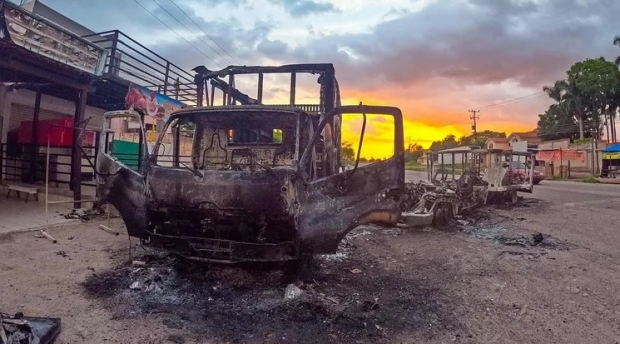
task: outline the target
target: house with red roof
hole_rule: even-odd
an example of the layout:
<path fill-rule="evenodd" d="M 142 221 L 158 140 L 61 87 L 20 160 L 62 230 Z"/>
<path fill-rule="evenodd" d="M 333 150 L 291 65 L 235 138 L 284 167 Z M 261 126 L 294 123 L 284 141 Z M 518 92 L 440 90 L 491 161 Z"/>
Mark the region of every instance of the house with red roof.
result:
<path fill-rule="evenodd" d="M 488 149 L 501 149 L 506 150 L 510 149 L 510 144 L 507 138 L 497 137 L 490 137 L 492 138 L 488 138 L 485 144 L 485 148 Z"/>
<path fill-rule="evenodd" d="M 519 142 L 526 142 L 527 148 L 530 149 L 536 149 L 539 143 L 543 142 L 538 135 L 537 130 L 533 130 L 528 132 L 517 132 L 511 133 L 508 137 L 504 138 L 499 137 L 495 137 L 487 139 L 485 146 L 486 149 L 498 149 L 509 150 L 513 149 L 513 144 Z"/>
<path fill-rule="evenodd" d="M 517 132 L 510 134 L 507 138 L 510 144 L 517 142 L 527 141 L 528 148 L 537 148 L 538 144 L 542 142 L 541 138 L 538 136 L 537 129 L 527 132 Z"/>

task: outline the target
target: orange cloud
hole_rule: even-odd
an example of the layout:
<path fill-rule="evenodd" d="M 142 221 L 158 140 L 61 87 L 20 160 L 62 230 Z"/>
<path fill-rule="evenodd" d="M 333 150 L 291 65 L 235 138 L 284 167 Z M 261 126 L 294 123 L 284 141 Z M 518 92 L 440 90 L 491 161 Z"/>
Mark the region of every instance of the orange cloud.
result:
<path fill-rule="evenodd" d="M 405 146 L 415 143 L 428 148 L 433 141 L 440 140 L 451 134 L 459 137 L 471 134 L 471 125 L 468 112 L 464 110 L 460 112 L 450 109 L 454 105 L 444 106 L 436 99 L 407 99 L 385 92 L 378 92 L 371 95 L 356 92 L 350 89 L 345 93 L 357 95 L 342 97 L 342 103 L 348 105 L 358 104 L 361 102 L 366 105 L 396 106 L 402 110 L 405 142 Z M 373 121 L 369 119 L 361 155 L 367 158 L 385 158 L 391 156 L 393 149 L 393 123 L 388 127 L 382 122 Z M 520 117 L 511 115 L 508 119 L 488 116 L 478 123 L 478 131 L 489 130 L 504 132 L 508 135 L 512 132 L 523 131 L 529 131 L 535 127 L 535 123 L 530 124 L 519 121 Z M 360 119 L 357 127 L 346 126 L 343 119 L 343 141 L 352 142 L 356 152 L 361 124 Z M 448 102 L 459 98 L 447 94 L 444 99 Z M 527 110 L 515 109 L 517 113 L 522 113 Z"/>
<path fill-rule="evenodd" d="M 342 100 L 342 105 L 356 105 L 360 103 L 367 105 L 394 106 L 400 108 L 403 114 L 403 122 L 405 146 L 415 143 L 427 148 L 435 141 L 440 140 L 451 134 L 459 137 L 471 134 L 471 124 L 467 108 L 462 99 L 467 96 L 448 86 L 442 94 L 427 89 L 439 86 L 429 81 L 408 89 L 400 89 L 396 91 L 380 89 L 370 93 L 341 85 Z M 368 115 L 361 156 L 367 158 L 386 158 L 392 156 L 394 149 L 394 124 L 389 116 Z M 535 112 L 524 108 L 513 107 L 484 111 L 478 124 L 478 131 L 490 130 L 509 133 L 519 131 L 529 131 L 536 126 L 532 118 L 536 119 Z M 342 142 L 350 142 L 357 153 L 362 123 L 362 114 L 343 117 Z M 319 90 L 312 87 L 304 88 L 299 87 L 297 91 L 296 100 L 300 104 L 304 103 L 313 104 L 317 102 L 316 95 Z M 283 89 L 274 95 L 269 103 L 288 103 L 288 89 Z M 523 121 L 523 113 L 530 114 L 528 123 Z M 407 96 L 413 94 L 419 97 Z M 462 107 L 464 110 L 454 110 Z"/>

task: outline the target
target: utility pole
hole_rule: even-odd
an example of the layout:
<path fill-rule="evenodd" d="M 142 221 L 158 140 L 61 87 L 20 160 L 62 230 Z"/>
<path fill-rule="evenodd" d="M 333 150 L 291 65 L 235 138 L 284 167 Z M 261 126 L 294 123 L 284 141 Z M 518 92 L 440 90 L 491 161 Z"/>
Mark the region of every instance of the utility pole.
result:
<path fill-rule="evenodd" d="M 480 112 L 480 110 L 475 110 L 471 109 L 467 111 L 471 113 L 470 118 L 473 122 L 472 127 L 471 127 L 473 132 L 474 138 L 475 141 L 477 137 L 477 131 L 476 120 L 480 117 L 476 114 Z"/>

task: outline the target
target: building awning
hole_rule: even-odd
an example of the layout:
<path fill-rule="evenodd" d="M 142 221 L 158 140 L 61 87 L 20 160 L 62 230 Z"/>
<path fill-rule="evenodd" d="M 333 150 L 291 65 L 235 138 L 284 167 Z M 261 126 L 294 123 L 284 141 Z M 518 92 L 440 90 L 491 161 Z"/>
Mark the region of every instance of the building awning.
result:
<path fill-rule="evenodd" d="M 620 152 L 620 144 L 614 144 L 612 145 L 611 145 L 602 150 L 603 153 L 616 153 Z"/>
<path fill-rule="evenodd" d="M 620 160 L 620 152 L 603 152 L 602 154 L 602 158 L 605 160 Z"/>

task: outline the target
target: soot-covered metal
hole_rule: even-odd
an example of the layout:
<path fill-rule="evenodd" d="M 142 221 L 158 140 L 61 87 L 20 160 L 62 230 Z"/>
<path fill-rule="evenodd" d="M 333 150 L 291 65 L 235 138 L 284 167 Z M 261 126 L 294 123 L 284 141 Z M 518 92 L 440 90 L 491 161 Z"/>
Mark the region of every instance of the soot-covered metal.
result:
<path fill-rule="evenodd" d="M 126 224 L 129 235 L 197 260 L 231 263 L 250 261 L 283 261 L 297 259 L 304 255 L 335 253 L 339 243 L 348 232 L 358 226 L 371 223 L 395 225 L 401 216 L 400 204 L 404 188 L 404 148 L 401 111 L 396 108 L 368 106 L 342 106 L 323 115 L 318 125 L 312 114 L 293 108 L 272 107 L 261 105 L 239 105 L 233 106 L 193 108 L 179 111 L 172 115 L 165 130 L 151 152 L 143 151 L 144 160 L 137 171 L 131 170 L 111 153 L 112 129 L 114 120 L 131 117 L 135 121 L 141 120 L 138 114 L 128 111 L 105 114 L 105 125 L 97 162 L 99 198 L 117 208 Z M 395 125 L 394 154 L 393 158 L 344 171 L 340 166 L 330 169 L 324 169 L 324 127 L 347 114 L 378 114 L 392 117 Z M 162 154 L 171 151 L 173 156 Z"/>

